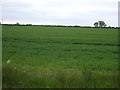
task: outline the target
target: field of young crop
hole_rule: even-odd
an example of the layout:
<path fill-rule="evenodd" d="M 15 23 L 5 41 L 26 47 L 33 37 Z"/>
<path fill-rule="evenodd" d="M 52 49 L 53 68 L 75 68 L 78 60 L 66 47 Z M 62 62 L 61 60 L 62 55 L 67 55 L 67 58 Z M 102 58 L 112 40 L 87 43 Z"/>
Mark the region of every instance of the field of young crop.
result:
<path fill-rule="evenodd" d="M 2 53 L 3 75 L 3 88 L 14 88 L 18 87 L 27 88 L 115 88 L 119 87 L 118 80 L 118 31 L 117 29 L 107 28 L 92 28 L 70 27 L 62 27 L 28 26 L 8 26 L 4 25 L 3 27 L 2 34 L 3 34 L 2 39 L 2 46 L 3 50 Z"/>

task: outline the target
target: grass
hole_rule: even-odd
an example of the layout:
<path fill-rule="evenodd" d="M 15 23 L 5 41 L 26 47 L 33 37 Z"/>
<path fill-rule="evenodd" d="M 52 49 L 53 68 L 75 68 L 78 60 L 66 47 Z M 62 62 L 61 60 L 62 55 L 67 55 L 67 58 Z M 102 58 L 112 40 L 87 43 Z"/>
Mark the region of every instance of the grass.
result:
<path fill-rule="evenodd" d="M 117 29 L 103 28 L 91 28 L 69 27 L 53 27 L 31 26 L 5 26 L 7 25 L 3 26 L 3 40 L 2 38 L 3 44 L 3 86 L 4 88 L 8 87 L 12 88 L 17 87 L 42 88 L 119 88 L 118 81 L 118 31 Z M 12 62 L 10 64 L 6 64 L 7 60 L 9 60 Z"/>

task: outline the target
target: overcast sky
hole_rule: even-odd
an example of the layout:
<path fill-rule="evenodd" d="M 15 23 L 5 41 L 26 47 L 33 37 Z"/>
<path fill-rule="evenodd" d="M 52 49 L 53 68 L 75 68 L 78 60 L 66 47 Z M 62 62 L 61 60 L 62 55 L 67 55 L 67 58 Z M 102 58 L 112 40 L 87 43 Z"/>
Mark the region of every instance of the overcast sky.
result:
<path fill-rule="evenodd" d="M 120 0 L 2 0 L 2 14 L 3 22 L 6 23 L 14 23 L 18 22 L 22 24 L 22 23 L 27 24 L 25 23 L 34 24 L 45 24 L 70 25 L 80 25 L 93 26 L 94 22 L 101 20 L 105 21 L 108 26 L 118 26 L 118 1 Z M 0 6 L 1 8 L 1 4 Z"/>

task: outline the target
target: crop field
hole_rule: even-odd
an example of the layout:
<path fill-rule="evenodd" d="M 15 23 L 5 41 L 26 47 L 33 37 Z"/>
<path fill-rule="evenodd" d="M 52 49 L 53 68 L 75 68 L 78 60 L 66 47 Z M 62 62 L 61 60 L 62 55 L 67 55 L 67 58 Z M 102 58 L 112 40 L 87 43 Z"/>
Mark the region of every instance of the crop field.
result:
<path fill-rule="evenodd" d="M 59 27 L 37 26 L 11 26 L 3 25 L 2 36 L 2 53 L 3 75 L 3 88 L 59 88 L 117 88 L 120 86 L 118 82 L 118 29 L 110 28 L 93 28 L 71 27 Z"/>

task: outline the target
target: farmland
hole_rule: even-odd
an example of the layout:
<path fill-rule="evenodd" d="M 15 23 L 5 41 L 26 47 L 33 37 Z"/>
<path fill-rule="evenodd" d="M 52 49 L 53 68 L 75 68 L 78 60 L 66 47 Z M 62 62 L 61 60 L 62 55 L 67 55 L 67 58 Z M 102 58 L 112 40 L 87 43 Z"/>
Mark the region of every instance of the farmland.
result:
<path fill-rule="evenodd" d="M 3 26 L 2 37 L 2 46 L 3 50 L 2 53 L 3 75 L 3 87 L 6 88 L 21 87 L 26 88 L 24 87 L 35 88 L 116 88 L 119 86 L 118 83 L 118 29 L 108 28 L 92 28 L 70 27 L 56 27 L 34 26 L 9 26 L 5 25 Z M 9 59 L 10 63 L 6 63 Z"/>

